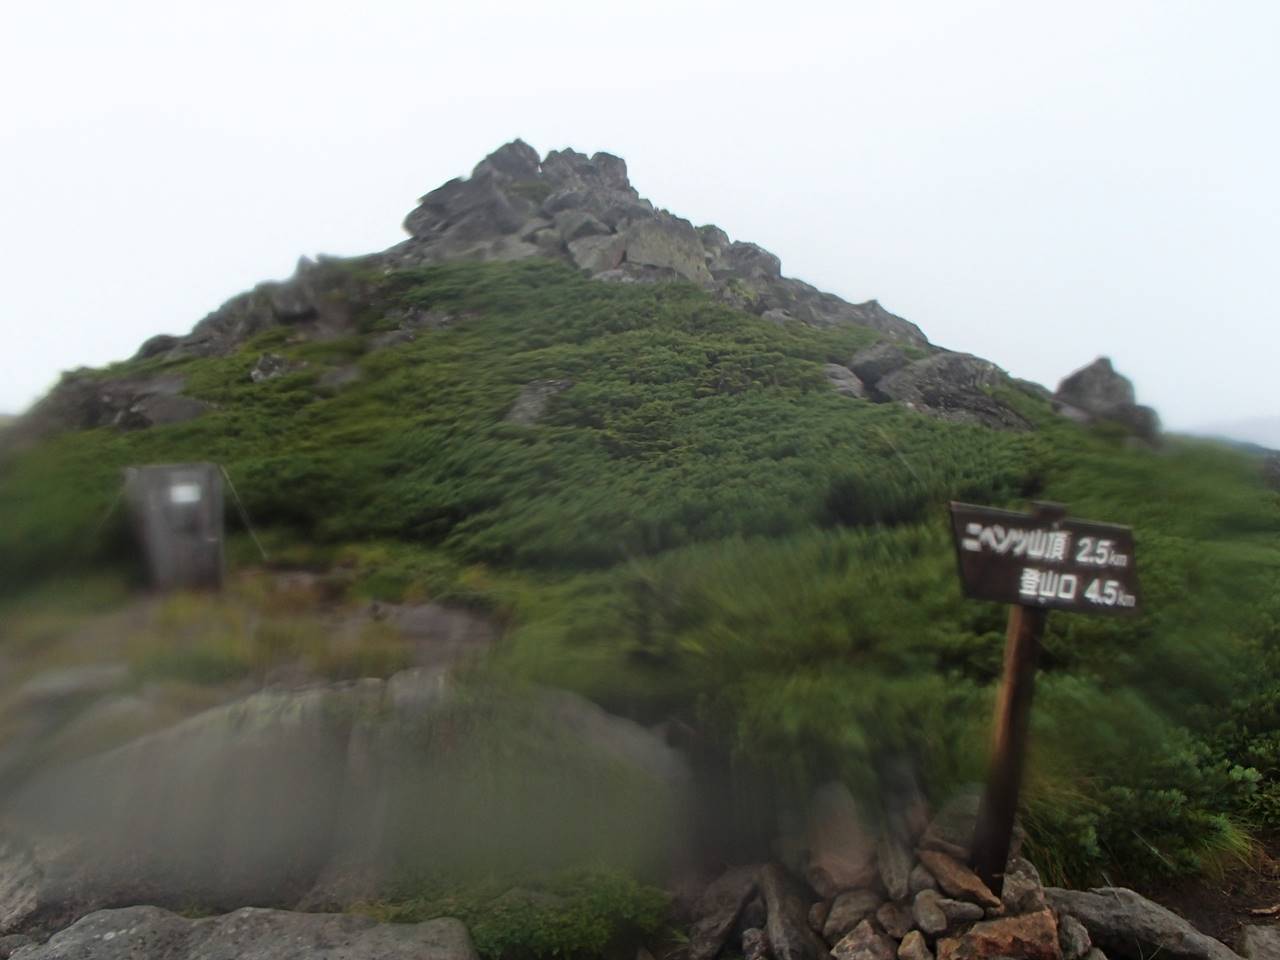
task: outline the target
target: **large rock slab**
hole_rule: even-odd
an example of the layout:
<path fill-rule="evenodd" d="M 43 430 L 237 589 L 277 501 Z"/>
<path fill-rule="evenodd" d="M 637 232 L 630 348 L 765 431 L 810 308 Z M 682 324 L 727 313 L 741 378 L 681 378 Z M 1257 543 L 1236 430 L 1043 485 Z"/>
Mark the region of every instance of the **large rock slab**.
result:
<path fill-rule="evenodd" d="M 226 960 L 233 957 L 237 960 L 479 960 L 465 927 L 457 919 L 441 918 L 415 924 L 384 924 L 367 917 L 339 914 L 307 914 L 247 907 L 222 916 L 191 920 L 156 907 L 138 906 L 92 913 L 43 943 L 22 948 L 14 956 L 20 960 Z"/>
<path fill-rule="evenodd" d="M 689 222 L 667 214 L 633 223 L 626 231 L 626 262 L 633 265 L 670 270 L 686 280 L 705 285 L 712 284 L 712 277 L 706 265 L 703 249 L 697 233 Z"/>
<path fill-rule="evenodd" d="M 1074 916 L 1085 926 L 1094 945 L 1101 948 L 1111 959 L 1126 958 L 1141 960 L 1157 954 L 1167 960 L 1236 960 L 1237 955 L 1222 943 L 1198 931 L 1187 921 L 1129 889 L 1109 887 L 1078 891 L 1050 887 L 1045 889 L 1046 898 L 1053 909 Z"/>
<path fill-rule="evenodd" d="M 687 846 L 690 775 L 680 755 L 654 734 L 566 691 L 465 691 L 444 672 L 420 669 L 391 677 L 296 690 L 269 690 L 203 713 L 100 754 L 36 773 L 0 807 L 14 832 L 42 842 L 0 854 L 7 869 L 0 876 L 0 933 L 55 928 L 93 909 L 139 903 L 226 910 L 248 903 L 295 903 L 347 907 L 335 874 L 369 877 L 354 888 L 362 899 L 383 890 L 400 858 L 417 859 L 443 871 L 478 861 L 502 862 L 514 872 L 537 865 L 613 862 L 622 867 L 668 863 Z"/>

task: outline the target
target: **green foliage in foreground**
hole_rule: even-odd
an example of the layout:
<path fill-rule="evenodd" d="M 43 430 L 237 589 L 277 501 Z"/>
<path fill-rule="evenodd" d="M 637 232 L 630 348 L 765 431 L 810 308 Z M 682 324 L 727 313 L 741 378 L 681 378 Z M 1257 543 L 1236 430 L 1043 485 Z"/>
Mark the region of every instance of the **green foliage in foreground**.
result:
<path fill-rule="evenodd" d="M 127 463 L 205 458 L 225 464 L 278 557 L 353 570 L 355 596 L 442 598 L 490 608 L 511 626 L 498 669 L 579 690 L 639 719 L 681 718 L 734 763 L 765 765 L 782 798 L 835 773 L 872 796 L 877 768 L 902 755 L 920 764 L 936 797 L 979 774 L 1003 641 L 1004 610 L 959 597 L 943 507 L 948 498 L 1017 506 L 1030 496 L 1066 501 L 1074 515 L 1135 526 L 1146 612 L 1126 619 L 1052 616 L 1042 666 L 1026 817 L 1035 856 L 1055 879 L 1132 879 L 1210 869 L 1246 851 L 1249 830 L 1280 827 L 1280 508 L 1246 455 L 1178 440 L 1155 452 L 1054 419 L 1043 400 L 1010 388 L 1001 395 L 1041 428 L 1031 433 L 1004 433 L 940 422 L 907 410 L 837 397 L 822 380 L 821 364 L 846 359 L 871 333 L 779 326 L 732 310 L 691 287 L 593 283 L 554 263 L 453 264 L 368 279 L 367 333 L 388 328 L 416 309 L 451 315 L 450 324 L 402 345 L 372 351 L 363 337 L 332 344 L 291 344 L 288 330 L 270 331 L 232 357 L 172 364 L 217 411 L 191 423 L 128 434 L 99 430 L 55 438 L 4 467 L 0 483 L 0 581 L 11 590 L 100 555 L 105 545 L 91 535 Z M 522 385 L 536 379 L 572 380 L 535 427 L 503 422 Z M 310 362 L 305 370 L 256 386 L 247 373 L 266 348 Z M 357 363 L 364 378 L 335 395 L 316 384 L 327 367 Z"/>

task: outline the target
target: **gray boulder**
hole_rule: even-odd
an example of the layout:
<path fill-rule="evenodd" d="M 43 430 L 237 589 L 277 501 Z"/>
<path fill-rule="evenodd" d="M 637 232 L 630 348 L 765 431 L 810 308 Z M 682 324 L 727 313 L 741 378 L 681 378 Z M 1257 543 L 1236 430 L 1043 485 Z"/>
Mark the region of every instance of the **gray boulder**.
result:
<path fill-rule="evenodd" d="M 823 368 L 824 375 L 835 391 L 842 396 L 853 398 L 864 398 L 868 395 L 863 383 L 854 372 L 843 366 L 832 363 L 826 363 Z"/>
<path fill-rule="evenodd" d="M 626 251 L 627 242 L 625 237 L 620 235 L 585 236 L 568 243 L 569 255 L 577 266 L 594 274 L 614 270 L 621 264 Z"/>
<path fill-rule="evenodd" d="M 526 426 L 536 424 L 545 414 L 553 397 L 571 387 L 572 381 L 564 379 L 536 380 L 523 386 L 504 419 L 507 422 Z"/>
<path fill-rule="evenodd" d="M 1222 943 L 1203 934 L 1182 918 L 1129 889 L 1106 887 L 1083 892 L 1050 887 L 1044 890 L 1049 904 L 1055 911 L 1073 916 L 1084 925 L 1093 943 L 1114 959 L 1142 960 L 1157 954 L 1172 960 L 1237 960 L 1237 955 Z"/>
<path fill-rule="evenodd" d="M 910 363 L 910 359 L 900 345 L 890 341 L 882 341 L 857 352 L 850 360 L 847 365 L 863 382 L 873 387 L 886 376 L 900 369 Z"/>
<path fill-rule="evenodd" d="M 1159 418 L 1153 409 L 1137 404 L 1133 383 L 1115 370 L 1109 357 L 1100 357 L 1092 363 L 1076 371 L 1063 379 L 1053 397 L 1056 409 L 1063 415 L 1081 422 L 1103 420 L 1120 424 L 1142 439 L 1152 442 L 1158 438 L 1160 431 Z"/>
<path fill-rule="evenodd" d="M 1012 915 L 1042 911 L 1046 905 L 1044 890 L 1040 876 L 1033 864 L 1023 858 L 1015 856 L 1009 859 L 1006 869 L 1001 897 L 1006 912 Z"/>
<path fill-rule="evenodd" d="M 92 913 L 43 943 L 22 948 L 14 955 L 21 960 L 221 960 L 232 957 L 242 960 L 479 960 L 465 927 L 456 919 L 440 918 L 414 924 L 387 924 L 357 915 L 296 913 L 247 907 L 225 915 L 192 920 L 156 907 L 136 906 Z"/>
<path fill-rule="evenodd" d="M 712 284 L 712 277 L 706 265 L 703 249 L 697 233 L 688 221 L 663 213 L 653 218 L 633 223 L 626 231 L 626 261 L 629 265 L 669 270 L 681 278 L 704 285 Z"/>
<path fill-rule="evenodd" d="M 991 391 L 1007 383 L 1007 378 L 993 363 L 967 354 L 940 352 L 930 357 L 916 361 L 879 380 L 876 385 L 876 392 L 884 397 L 940 419 L 1003 429 L 1027 429 L 1031 426 L 1026 419 L 993 397 Z"/>

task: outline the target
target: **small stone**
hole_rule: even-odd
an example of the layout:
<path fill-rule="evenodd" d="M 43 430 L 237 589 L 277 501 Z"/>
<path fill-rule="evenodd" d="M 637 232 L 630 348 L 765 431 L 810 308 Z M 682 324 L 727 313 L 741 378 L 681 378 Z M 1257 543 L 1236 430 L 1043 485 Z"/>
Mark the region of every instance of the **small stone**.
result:
<path fill-rule="evenodd" d="M 885 829 L 881 833 L 877 846 L 877 861 L 881 878 L 890 899 L 896 901 L 906 899 L 910 893 L 910 879 L 914 858 L 910 849 L 899 830 Z"/>
<path fill-rule="evenodd" d="M 770 864 L 760 872 L 758 880 L 768 913 L 766 931 L 773 956 L 778 960 L 824 960 L 828 952 L 827 945 L 809 928 L 807 918 L 808 902 L 801 887 L 778 864 Z"/>
<path fill-rule="evenodd" d="M 914 927 L 914 917 L 910 905 L 903 903 L 885 903 L 876 911 L 876 920 L 888 935 L 900 941 Z"/>
<path fill-rule="evenodd" d="M 809 910 L 808 919 L 810 927 L 815 933 L 821 934 L 831 909 L 831 901 L 818 901 L 813 904 Z"/>
<path fill-rule="evenodd" d="M 763 929 L 752 927 L 743 931 L 742 938 L 742 948 L 744 960 L 762 960 L 769 956 L 769 945 L 767 935 Z"/>
<path fill-rule="evenodd" d="M 894 960 L 896 953 L 895 943 L 876 929 L 869 920 L 864 920 L 852 931 L 843 938 L 832 948 L 831 953 L 836 960 Z"/>
<path fill-rule="evenodd" d="M 743 908 L 738 918 L 737 927 L 741 932 L 754 927 L 763 929 L 767 921 L 767 911 L 762 897 L 757 894 Z"/>
<path fill-rule="evenodd" d="M 916 927 L 927 936 L 934 937 L 946 931 L 948 927 L 948 920 L 940 905 L 941 897 L 935 890 L 926 889 L 919 892 L 914 899 L 912 909 Z"/>
<path fill-rule="evenodd" d="M 966 866 L 947 854 L 933 850 L 922 850 L 919 854 L 920 860 L 937 880 L 940 888 L 952 897 L 971 901 L 986 907 L 1001 907 L 1002 903 L 976 874 Z"/>
<path fill-rule="evenodd" d="M 917 864 L 912 870 L 909 876 L 909 892 L 913 896 L 923 890 L 937 890 L 937 881 L 933 876 L 923 865 Z"/>
<path fill-rule="evenodd" d="M 983 919 L 987 916 L 987 912 L 983 907 L 973 903 L 952 899 L 940 898 L 937 902 L 947 919 L 949 926 Z"/>
<path fill-rule="evenodd" d="M 1047 904 L 1041 879 L 1035 866 L 1021 857 L 1015 857 L 1010 859 L 1006 867 L 1002 899 L 1006 912 L 1011 915 L 1035 912 L 1045 909 Z"/>
<path fill-rule="evenodd" d="M 1061 914 L 1059 921 L 1059 940 L 1064 960 L 1079 960 L 1087 954 L 1092 947 L 1091 939 L 1087 930 L 1081 922 L 1069 914 Z"/>
<path fill-rule="evenodd" d="M 255 383 L 261 383 L 292 372 L 305 365 L 305 363 L 291 361 L 275 353 L 263 353 L 259 358 L 250 372 L 250 380 Z"/>
<path fill-rule="evenodd" d="M 758 866 L 731 868 L 710 884 L 699 899 L 694 908 L 695 921 L 691 928 L 689 954 L 692 960 L 710 960 L 719 953 L 727 940 L 737 918 L 757 888 Z"/>
<path fill-rule="evenodd" d="M 922 933 L 917 930 L 911 930 L 902 940 L 897 952 L 898 960 L 934 960 L 933 954 L 929 949 Z"/>
<path fill-rule="evenodd" d="M 1094 947 L 1085 955 L 1085 960 L 1108 960 L 1106 954 L 1098 948 Z M 1249 960 L 1262 960 L 1262 957 L 1254 957 Z"/>
<path fill-rule="evenodd" d="M 874 915 L 882 902 L 882 898 L 876 892 L 869 890 L 851 890 L 839 895 L 832 903 L 822 929 L 823 936 L 826 941 L 833 944 L 851 931 L 865 919 Z"/>
<path fill-rule="evenodd" d="M 962 936 L 942 939 L 937 944 L 937 960 L 987 960 L 998 957 L 1016 957 L 1020 960 L 1062 960 L 1057 927 L 1052 910 L 1046 910 L 1017 917 L 1009 917 L 978 923 Z"/>

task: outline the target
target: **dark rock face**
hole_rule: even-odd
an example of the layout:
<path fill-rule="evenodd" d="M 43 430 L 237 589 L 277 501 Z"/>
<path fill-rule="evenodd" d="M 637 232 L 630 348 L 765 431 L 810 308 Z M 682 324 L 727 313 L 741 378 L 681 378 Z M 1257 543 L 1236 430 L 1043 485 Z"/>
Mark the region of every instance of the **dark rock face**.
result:
<path fill-rule="evenodd" d="M 1160 431 L 1159 417 L 1153 409 L 1137 404 L 1132 381 L 1115 371 L 1109 357 L 1100 357 L 1092 363 L 1066 377 L 1059 385 L 1054 397 L 1055 406 L 1063 415 L 1081 422 L 1104 420 L 1120 424 L 1142 439 L 1152 443 L 1158 438 Z"/>
<path fill-rule="evenodd" d="M 1170 911 L 1125 888 L 1100 888 L 1085 892 L 1046 887 L 1045 894 L 1050 906 L 1058 912 L 1072 915 L 1084 925 L 1093 944 L 1105 951 L 1108 957 L 1140 959 L 1158 954 L 1173 960 L 1236 960 L 1237 955 L 1222 943 L 1201 933 L 1187 922 Z"/>
<path fill-rule="evenodd" d="M 877 381 L 874 389 L 886 398 L 904 403 L 913 408 L 945 420 L 1006 429 L 1029 429 L 1031 425 L 1019 414 L 993 397 L 991 392 L 1007 382 L 1006 376 L 993 363 L 968 354 L 943 352 L 911 363 Z"/>
<path fill-rule="evenodd" d="M 442 918 L 415 924 L 382 924 L 370 918 L 351 915 L 293 913 L 276 910 L 245 908 L 223 915 L 193 921 L 156 907 L 139 906 L 91 913 L 44 944 L 23 949 L 22 960 L 132 960 L 141 956 L 153 960 L 210 960 L 221 957 L 248 957 L 270 960 L 478 960 L 465 926 L 455 919 Z"/>

